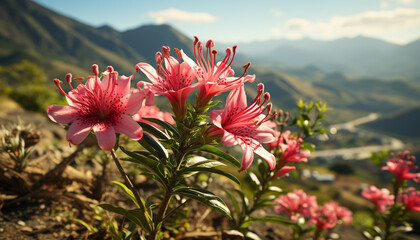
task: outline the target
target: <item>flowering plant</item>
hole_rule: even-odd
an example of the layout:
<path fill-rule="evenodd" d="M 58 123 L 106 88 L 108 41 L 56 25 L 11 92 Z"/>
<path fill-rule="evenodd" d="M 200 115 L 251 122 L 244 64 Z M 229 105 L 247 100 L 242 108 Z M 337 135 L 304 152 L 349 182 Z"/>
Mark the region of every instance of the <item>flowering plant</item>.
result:
<path fill-rule="evenodd" d="M 53 105 L 48 107 L 47 112 L 50 119 L 56 123 L 70 124 L 67 134 L 67 141 L 78 146 L 92 131 L 96 136 L 98 144 L 101 149 L 109 152 L 125 183 L 113 182 L 133 201 L 133 208 L 129 209 L 104 203 L 99 207 L 124 216 L 139 228 L 138 234 L 151 240 L 164 238 L 165 234 L 162 230 L 169 225 L 174 216 L 185 208 L 190 199 L 196 200 L 228 217 L 232 222 L 232 227 L 248 237 L 252 233 L 246 228 L 255 221 L 289 223 L 276 217 L 255 218 L 251 214 L 259 208 L 273 205 L 273 199 L 279 196 L 281 190 L 273 184 L 274 180 L 294 169 L 293 162 L 306 162 L 313 147 L 309 144 L 305 143 L 303 139 L 326 131 L 319 126 L 327 109 L 326 104 L 298 102 L 299 113 L 296 118 L 290 121 L 289 113 L 284 113 L 280 110 L 273 111 L 269 93 L 265 92 L 263 83 L 256 85 L 257 93 L 254 99 L 248 104 L 244 85 L 255 81 L 255 76 L 246 74 L 250 64 L 245 64 L 243 73 L 238 77 L 234 77 L 235 71 L 231 68 L 237 47 L 228 48 L 222 61 L 216 62 L 218 52 L 213 49 L 215 43 L 209 39 L 203 51 L 203 44 L 195 37 L 194 46 L 195 61 L 188 57 L 182 50 L 174 49 L 177 57 L 171 56 L 169 47 L 164 46 L 156 55 L 156 67 L 142 62 L 135 66 L 136 70 L 145 74 L 150 81 L 139 81 L 136 88 L 131 88 L 132 77 L 121 76 L 111 67 L 101 74 L 97 65 L 92 66 L 92 75 L 83 83 L 83 78 L 72 78 L 72 74 L 67 74 L 65 79 L 71 90 L 67 94 L 61 87 L 62 81 L 55 78 L 54 82 L 66 98 L 68 106 Z M 223 199 L 193 179 L 199 174 L 217 174 L 225 177 L 239 185 L 240 181 L 233 172 L 225 171 L 219 167 L 227 165 L 233 166 L 247 178 L 252 179 L 254 191 L 251 204 L 241 190 L 235 190 L 242 201 L 241 209 L 234 195 L 229 190 L 223 189 L 234 204 L 236 215 L 232 214 Z M 159 194 L 141 196 L 119 161 L 130 162 L 138 167 L 142 173 L 155 181 L 159 187 Z M 170 102 L 173 115 L 161 112 L 153 103 L 153 96 L 164 95 Z M 230 147 L 238 145 L 242 148 L 242 161 L 215 147 L 219 145 Z M 119 145 L 120 133 L 138 142 L 138 148 L 132 149 Z M 296 221 L 297 214 L 304 216 L 312 216 L 312 209 L 290 210 L 291 224 Z M 217 109 L 214 97 L 229 90 L 224 109 Z M 258 174 L 248 170 L 254 161 L 254 152 L 264 160 L 258 159 Z M 187 100 L 194 89 L 198 91 L 194 104 Z M 300 132 L 285 131 L 285 127 L 298 125 Z M 330 227 L 331 221 L 322 225 L 323 218 L 312 218 L 318 221 L 317 225 Z M 316 209 L 326 215 L 326 208 Z M 280 197 L 278 202 L 288 202 Z M 123 239 L 131 237 L 127 232 Z M 79 82 L 77 87 L 73 87 L 75 81 Z"/>
<path fill-rule="evenodd" d="M 413 179 L 415 182 L 420 174 L 414 166 L 415 157 L 409 154 L 409 152 L 402 153 L 398 153 L 397 157 L 390 159 L 386 162 L 386 166 L 381 167 L 383 171 L 390 171 L 393 175 L 393 194 L 392 196 L 391 191 L 386 188 L 379 189 L 373 185 L 362 191 L 362 196 L 374 202 L 376 210 L 375 215 L 375 226 L 371 228 L 367 228 L 363 233 L 367 239 L 393 239 L 397 238 L 400 232 L 408 232 L 412 230 L 411 226 L 406 220 L 406 214 L 411 211 L 420 211 L 420 191 L 418 191 L 412 187 L 406 187 L 408 179 Z M 413 170 L 415 172 L 409 172 Z"/>

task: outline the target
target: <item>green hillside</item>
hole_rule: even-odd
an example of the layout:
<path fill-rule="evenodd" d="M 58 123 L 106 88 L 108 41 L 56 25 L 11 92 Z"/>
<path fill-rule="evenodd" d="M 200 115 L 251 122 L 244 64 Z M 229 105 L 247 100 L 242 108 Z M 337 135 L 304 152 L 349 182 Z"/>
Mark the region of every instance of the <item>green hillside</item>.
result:
<path fill-rule="evenodd" d="M 420 138 L 420 130 L 419 126 L 420 118 L 420 106 L 414 108 L 388 116 L 366 124 L 362 126 L 370 129 L 371 130 L 391 134 L 397 137 L 416 139 L 419 140 Z"/>

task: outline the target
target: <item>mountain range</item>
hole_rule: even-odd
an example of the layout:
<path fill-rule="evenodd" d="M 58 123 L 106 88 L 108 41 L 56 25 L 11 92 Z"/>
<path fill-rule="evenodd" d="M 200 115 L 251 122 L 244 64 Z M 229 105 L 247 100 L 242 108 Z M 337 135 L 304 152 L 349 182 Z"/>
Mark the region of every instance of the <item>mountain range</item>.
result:
<path fill-rule="evenodd" d="M 287 72 L 302 68 L 309 66 L 315 66 L 326 72 L 341 72 L 351 77 L 356 78 L 364 77 L 391 80 L 401 79 L 420 80 L 420 39 L 404 45 L 399 45 L 367 37 L 359 36 L 352 38 L 343 38 L 331 41 L 319 41 L 306 38 L 299 40 L 275 40 L 256 42 L 239 45 L 238 49 L 249 54 L 249 56 L 256 64 L 274 67 L 278 67 Z"/>
<path fill-rule="evenodd" d="M 240 67 L 251 60 L 252 64 L 249 73 L 257 75 L 257 82 L 263 82 L 272 97 L 272 101 L 277 108 L 292 109 L 298 99 L 327 101 L 335 110 L 329 114 L 331 123 L 351 119 L 371 112 L 390 113 L 420 105 L 420 81 L 414 81 L 419 74 L 419 57 L 420 41 L 403 46 L 387 43 L 379 40 L 360 37 L 352 39 L 343 39 L 330 42 L 324 42 L 307 39 L 296 41 L 277 40 L 244 44 L 238 44 L 238 55 L 234 67 L 238 76 L 242 73 Z M 136 81 L 145 76 L 135 73 L 134 65 L 143 60 L 154 66 L 156 52 L 164 45 L 183 49 L 187 55 L 192 56 L 193 40 L 169 25 L 148 25 L 121 32 L 107 26 L 93 27 L 57 13 L 29 0 L 3 0 L 0 6 L 0 65 L 5 66 L 27 59 L 42 68 L 50 79 L 57 78 L 63 79 L 66 73 L 71 72 L 75 76 L 91 76 L 90 67 L 94 62 L 104 70 L 106 66 L 111 65 L 122 74 L 127 75 L 134 74 Z M 254 84 L 247 84 L 247 90 L 251 96 L 256 93 Z M 384 59 L 384 63 L 378 62 L 377 58 Z M 370 69 L 371 77 L 365 73 Z M 385 82 L 381 76 L 387 76 Z"/>

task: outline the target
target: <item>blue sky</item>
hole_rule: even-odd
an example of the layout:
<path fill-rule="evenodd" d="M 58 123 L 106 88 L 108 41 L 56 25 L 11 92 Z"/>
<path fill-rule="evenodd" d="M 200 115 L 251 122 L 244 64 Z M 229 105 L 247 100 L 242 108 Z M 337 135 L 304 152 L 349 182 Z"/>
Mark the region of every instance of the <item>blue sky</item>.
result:
<path fill-rule="evenodd" d="M 354 0 L 350 1 L 330 0 L 313 1 L 309 0 L 288 1 L 284 0 L 234 0 L 230 1 L 222 0 L 203 1 L 195 0 L 176 1 L 172 0 L 147 1 L 123 0 L 119 1 L 111 0 L 34 0 L 42 5 L 87 24 L 94 26 L 100 26 L 106 24 L 120 31 L 131 29 L 142 25 L 168 23 L 188 36 L 197 36 L 203 40 L 211 38 L 216 41 L 234 43 L 283 38 L 292 39 L 298 39 L 306 37 L 322 40 L 330 40 L 345 37 L 354 37 L 360 35 L 377 38 L 396 43 L 403 44 L 420 38 L 420 0 Z"/>

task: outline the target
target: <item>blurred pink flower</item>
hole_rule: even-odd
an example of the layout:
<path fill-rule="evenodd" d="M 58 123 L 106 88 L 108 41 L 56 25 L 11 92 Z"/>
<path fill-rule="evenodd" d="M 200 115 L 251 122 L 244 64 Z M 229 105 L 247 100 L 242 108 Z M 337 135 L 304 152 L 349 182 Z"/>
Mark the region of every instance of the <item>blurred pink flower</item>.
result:
<path fill-rule="evenodd" d="M 156 118 L 174 125 L 175 122 L 171 114 L 167 112 L 164 112 L 160 111 L 158 107 L 153 105 L 154 106 L 148 106 L 143 104 L 141 108 L 137 113 L 133 115 L 133 119 L 136 121 L 141 121 L 146 122 L 153 125 L 157 127 L 159 127 L 159 125 L 155 124 L 143 119 L 144 118 Z"/>
<path fill-rule="evenodd" d="M 287 131 L 282 134 L 280 143 L 280 147 L 282 151 L 282 158 L 284 162 L 308 162 L 307 157 L 309 157 L 311 153 L 309 150 L 303 150 L 302 152 L 302 147 L 303 139 L 297 137 L 292 135 L 290 131 Z"/>
<path fill-rule="evenodd" d="M 398 153 L 398 158 L 388 160 L 387 162 L 387 166 L 382 167 L 382 170 L 386 170 L 391 171 L 395 175 L 397 186 L 401 187 L 404 181 L 404 180 L 418 177 L 418 173 L 412 173 L 409 171 L 413 168 L 415 160 L 415 157 L 409 155 L 409 152 L 405 152 L 404 154 L 400 153 Z"/>
<path fill-rule="evenodd" d="M 277 171 L 274 175 L 273 178 L 276 178 L 285 174 L 289 173 L 291 171 L 296 169 L 296 167 L 294 166 L 284 166 L 278 170 Z"/>
<path fill-rule="evenodd" d="M 194 71 L 199 82 L 204 82 L 205 84 L 200 87 L 199 94 L 197 98 L 197 107 L 200 108 L 206 106 L 213 97 L 227 90 L 238 88 L 245 82 L 253 82 L 255 79 L 255 75 L 250 75 L 244 76 L 250 64 L 244 65 L 244 73 L 239 77 L 229 77 L 230 75 L 234 75 L 234 70 L 230 68 L 236 53 L 236 44 L 232 49 L 228 48 L 226 50 L 226 55 L 221 62 L 216 62 L 217 51 L 211 48 L 215 46 L 213 40 L 208 40 L 205 51 L 206 57 L 204 57 L 203 50 L 203 43 L 195 36 L 194 47 L 195 62 L 187 56 L 183 56 L 184 61 L 190 65 Z"/>
<path fill-rule="evenodd" d="M 379 211 L 377 212 L 385 212 L 393 203 L 394 205 L 394 196 L 390 194 L 389 190 L 385 188 L 379 189 L 375 186 L 374 187 L 373 185 L 368 188 L 363 190 L 361 194 L 362 194 L 362 196 L 374 202 L 377 210 Z"/>
<path fill-rule="evenodd" d="M 279 197 L 273 201 L 279 205 L 274 206 L 275 213 L 286 213 L 289 217 L 292 222 L 297 222 L 299 216 L 306 218 L 308 218 L 313 215 L 313 211 L 318 208 L 316 197 L 307 194 L 299 189 L 284 195 L 279 196 Z"/>
<path fill-rule="evenodd" d="M 98 145 L 104 150 L 111 150 L 114 146 L 116 142 L 116 133 L 124 134 L 133 139 L 137 140 L 141 138 L 143 134 L 143 130 L 129 115 L 135 114 L 139 109 L 145 96 L 137 90 L 130 89 L 130 82 L 133 77 L 120 76 L 118 79 L 118 73 L 114 71 L 112 67 L 108 67 L 107 71 L 103 73 L 102 82 L 98 76 L 98 67 L 96 64 L 92 66 L 92 72 L 96 75 L 93 77 L 89 77 L 85 85 L 81 83 L 74 89 L 71 84 L 72 78 L 71 74 L 66 74 L 66 80 L 72 89 L 67 95 L 61 87 L 62 82 L 56 78 L 54 81 L 58 88 L 66 97 L 69 106 L 52 105 L 48 107 L 47 114 L 52 121 L 64 124 L 71 124 L 67 133 L 67 140 L 73 144 L 78 145 L 86 138 L 92 129 L 95 133 L 98 141 Z"/>
<path fill-rule="evenodd" d="M 156 55 L 157 70 L 147 63 L 138 63 L 136 66 L 137 73 L 140 69 L 145 74 L 152 83 L 148 83 L 141 81 L 139 82 L 138 87 L 143 84 L 145 89 L 149 90 L 156 95 L 163 95 L 167 97 L 171 103 L 173 111 L 177 120 L 182 120 L 185 115 L 185 102 L 189 93 L 204 83 L 205 82 L 200 82 L 193 84 L 192 83 L 195 78 L 195 74 L 190 65 L 185 62 L 181 63 L 179 61 L 182 57 L 186 57 L 185 53 L 176 49 L 175 50 L 178 55 L 178 59 L 176 59 L 170 55 L 170 51 L 169 47 L 162 47 L 162 52 L 157 52 Z M 162 65 L 163 61 L 165 64 L 165 69 Z"/>
<path fill-rule="evenodd" d="M 262 143 L 273 141 L 274 137 L 274 131 L 271 129 L 263 125 L 264 122 L 270 120 L 271 104 L 268 104 L 264 109 L 262 106 L 270 97 L 268 93 L 263 93 L 264 101 L 262 104 L 260 95 L 264 92 L 264 85 L 259 83 L 257 96 L 251 104 L 247 105 L 245 91 L 243 86 L 240 87 L 231 91 L 226 101 L 225 109 L 221 110 L 214 110 L 209 114 L 212 121 L 215 126 L 223 130 L 223 136 L 221 140 L 222 144 L 229 147 L 235 145 L 240 145 L 243 151 L 242 164 L 240 171 L 248 169 L 254 158 L 254 153 L 256 153 L 267 161 L 271 170 L 275 167 L 276 161 L 273 155 L 263 148 Z M 263 115 L 264 111 L 267 114 Z"/>
<path fill-rule="evenodd" d="M 348 209 L 344 207 L 338 205 L 336 209 L 337 218 L 340 220 L 342 220 L 344 224 L 348 225 L 349 224 L 353 221 L 353 216 L 352 212 Z"/>
<path fill-rule="evenodd" d="M 323 206 L 320 206 L 314 211 L 310 221 L 308 222 L 311 224 L 315 224 L 319 232 L 327 228 L 332 228 L 336 225 L 338 220 L 337 213 L 336 208 L 337 210 L 338 204 L 333 201 L 325 203 Z"/>
<path fill-rule="evenodd" d="M 407 211 L 420 211 L 420 191 L 417 191 L 415 188 L 411 187 L 398 196 L 398 198 L 397 202 L 404 204 L 405 207 Z"/>

